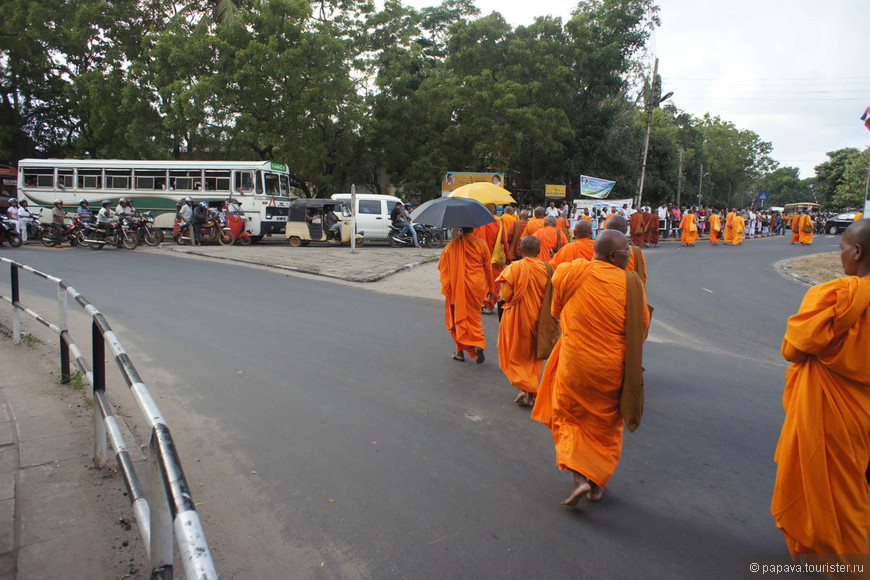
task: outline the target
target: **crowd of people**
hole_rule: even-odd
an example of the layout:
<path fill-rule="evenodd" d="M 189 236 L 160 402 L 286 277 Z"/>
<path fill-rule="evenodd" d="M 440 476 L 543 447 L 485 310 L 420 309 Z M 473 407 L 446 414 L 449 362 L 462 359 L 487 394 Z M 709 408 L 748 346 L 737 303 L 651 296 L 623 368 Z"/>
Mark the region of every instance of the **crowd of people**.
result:
<path fill-rule="evenodd" d="M 558 467 L 571 473 L 570 490 L 561 503 L 573 507 L 583 498 L 600 502 L 620 458 L 624 427 L 633 432 L 641 422 L 644 396 L 642 354 L 652 312 L 646 301 L 646 269 L 641 247 L 653 240 L 646 232 L 658 222 L 649 207 L 633 214 L 604 216 L 604 227 L 593 240 L 593 226 L 585 211 L 569 233 L 565 214 L 551 208 L 509 209 L 494 222 L 478 228 L 466 228 L 445 247 L 439 263 L 441 289 L 445 299 L 445 322 L 454 342 L 453 361 L 484 363 L 487 344 L 480 314 L 499 311 L 498 365 L 516 390 L 515 403 L 532 407 L 531 418 L 550 427 Z M 796 315 L 790 318 L 781 351 L 790 363 L 783 400 L 786 415 L 775 457 L 778 467 L 771 510 L 793 556 L 820 563 L 842 562 L 851 554 L 868 554 L 870 529 L 870 355 L 870 220 L 862 219 L 849 226 L 841 242 L 841 260 L 846 277 L 810 289 Z M 693 244 L 704 224 L 710 227 L 713 240 L 739 245 L 746 235 L 781 235 L 782 218 L 747 211 L 688 208 L 680 212 L 678 226 L 683 244 Z M 811 243 L 812 218 L 800 213 L 789 222 L 798 243 Z"/>

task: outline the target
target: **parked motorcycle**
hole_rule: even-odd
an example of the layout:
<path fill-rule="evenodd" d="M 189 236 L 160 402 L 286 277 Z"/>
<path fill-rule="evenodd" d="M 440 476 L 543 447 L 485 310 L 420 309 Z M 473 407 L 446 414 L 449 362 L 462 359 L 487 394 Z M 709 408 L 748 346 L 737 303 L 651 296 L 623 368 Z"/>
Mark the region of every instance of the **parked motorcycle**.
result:
<path fill-rule="evenodd" d="M 216 242 L 222 245 L 232 245 L 235 241 L 235 236 L 232 229 L 226 226 L 225 222 L 220 216 L 212 215 L 200 226 L 200 234 L 201 242 Z M 176 219 L 173 229 L 173 238 L 178 245 L 191 245 L 192 226 L 186 226 L 182 229 L 180 225 L 180 221 Z"/>
<path fill-rule="evenodd" d="M 419 223 L 414 223 L 413 226 L 416 232 L 419 245 L 423 247 L 440 247 L 443 238 L 430 227 Z M 391 224 L 388 239 L 392 247 L 414 247 L 413 238 L 409 235 L 401 235 L 402 228 Z"/>
<path fill-rule="evenodd" d="M 145 212 L 135 215 L 132 219 L 132 224 L 137 233 L 140 242 L 150 246 L 158 246 L 164 239 L 164 234 L 162 229 L 154 227 L 154 219 L 149 212 Z"/>
<path fill-rule="evenodd" d="M 50 225 L 46 225 L 42 223 L 41 218 L 42 209 L 40 208 L 36 210 L 31 210 L 32 218 L 26 223 L 27 231 L 27 237 L 28 241 L 33 240 L 40 240 L 45 232 L 51 229 Z"/>
<path fill-rule="evenodd" d="M 138 246 L 139 240 L 138 236 L 131 226 L 130 219 L 123 218 L 119 221 L 112 224 L 102 224 L 98 225 L 90 224 L 85 224 L 83 235 L 78 241 L 83 244 L 87 244 L 92 250 L 100 250 L 107 244 L 132 250 Z"/>
<path fill-rule="evenodd" d="M 45 246 L 49 247 L 53 247 L 63 243 L 65 241 L 73 246 L 78 245 L 78 234 L 83 226 L 80 218 L 74 218 L 69 225 L 65 225 L 60 236 L 53 227 L 46 228 L 43 232 L 40 239 Z"/>
<path fill-rule="evenodd" d="M 22 239 L 17 230 L 17 224 L 9 219 L 4 215 L 0 214 L 0 243 L 8 242 L 10 246 L 16 248 L 22 246 Z"/>

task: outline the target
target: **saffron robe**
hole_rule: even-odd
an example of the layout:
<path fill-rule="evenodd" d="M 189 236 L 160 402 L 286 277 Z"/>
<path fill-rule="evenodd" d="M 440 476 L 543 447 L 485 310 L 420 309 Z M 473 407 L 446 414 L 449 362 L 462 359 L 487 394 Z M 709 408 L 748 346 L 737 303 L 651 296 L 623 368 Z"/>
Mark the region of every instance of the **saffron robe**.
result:
<path fill-rule="evenodd" d="M 476 347 L 485 348 L 486 342 L 483 330 L 480 309 L 486 294 L 493 285 L 490 253 L 485 242 L 470 232 L 454 238 L 443 250 L 439 262 L 439 269 L 442 288 L 441 292 L 445 297 L 445 323 L 455 342 L 457 351 L 468 351 L 472 358 L 476 358 Z"/>
<path fill-rule="evenodd" d="M 650 213 L 650 220 L 645 240 L 647 244 L 652 244 L 657 246 L 659 238 L 659 234 L 660 222 L 657 213 Z"/>
<path fill-rule="evenodd" d="M 565 236 L 568 241 L 570 242 L 572 238 L 572 234 L 569 221 L 566 217 L 559 217 L 557 220 L 556 228 L 562 232 Z"/>
<path fill-rule="evenodd" d="M 497 345 L 499 356 L 499 366 L 513 386 L 533 394 L 537 392 L 544 360 L 536 358 L 536 347 L 537 327 L 543 298 L 548 279 L 548 272 L 545 263 L 535 258 L 524 258 L 514 262 L 503 271 L 497 281 L 501 283 L 501 297 L 504 302 Z"/>
<path fill-rule="evenodd" d="M 527 224 L 527 220 L 521 220 L 518 218 L 514 223 L 512 229 L 508 231 L 508 243 L 505 248 L 509 249 L 508 258 L 511 260 L 517 260 L 522 258 L 519 248 L 519 245 L 522 237 L 522 233 Z"/>
<path fill-rule="evenodd" d="M 539 230 L 533 235 L 539 239 L 540 243 L 540 250 L 537 258 L 546 262 L 551 261 L 552 257 L 551 250 L 561 249 L 568 244 L 567 238 L 563 232 L 556 228 L 552 227 L 546 227 Z"/>
<path fill-rule="evenodd" d="M 581 258 L 591 262 L 594 258 L 594 241 L 590 238 L 581 238 L 563 247 L 555 254 L 550 262 L 554 267 L 562 263 L 569 262 Z"/>
<path fill-rule="evenodd" d="M 502 233 L 502 241 L 504 239 L 503 221 L 497 220 L 474 229 L 474 234 L 480 238 L 486 243 L 491 255 L 493 255 L 495 246 L 500 232 Z M 493 296 L 484 298 L 483 305 L 489 309 L 493 309 L 496 303 L 498 294 L 498 284 L 494 282 L 492 287 L 487 291 Z M 494 279 L 501 273 L 505 266 L 492 264 L 492 277 Z M 505 242 L 502 242 L 503 247 Z"/>
<path fill-rule="evenodd" d="M 627 271 L 634 271 L 639 274 L 644 284 L 647 282 L 647 277 L 645 261 L 642 250 L 638 247 L 630 247 L 630 255 L 628 263 L 625 269 Z"/>
<path fill-rule="evenodd" d="M 710 217 L 710 235 L 709 239 L 711 243 L 719 243 L 722 238 L 721 225 L 721 221 L 718 213 L 713 213 Z"/>
<path fill-rule="evenodd" d="M 804 232 L 803 229 L 806 224 L 810 227 L 814 227 L 813 226 L 812 218 L 808 215 L 802 215 L 798 223 L 799 241 L 803 244 L 812 244 L 813 240 L 813 231 L 808 232 Z"/>
<path fill-rule="evenodd" d="M 778 466 L 771 508 L 777 527 L 783 532 L 791 554 L 869 554 L 870 502 L 865 472 L 870 462 L 870 311 L 870 277 L 851 276 L 836 279 L 808 290 L 797 313 L 789 318 L 781 350 L 784 358 L 792 364 L 786 372 L 783 399 L 785 418 L 774 458 Z"/>
<path fill-rule="evenodd" d="M 726 220 L 724 230 L 724 236 L 723 234 L 725 244 L 733 244 L 734 239 L 733 224 L 734 212 L 729 212 L 726 216 Z"/>
<path fill-rule="evenodd" d="M 577 260 L 558 266 L 553 277 L 553 297 L 552 314 L 559 319 L 562 333 L 544 370 L 532 417 L 551 428 L 556 449 L 557 464 L 562 469 L 569 469 L 584 475 L 600 486 L 606 485 L 616 467 L 621 453 L 623 433 L 623 421 L 618 407 L 624 378 L 626 315 L 626 272 L 608 262 Z M 648 329 L 650 319 L 648 309 L 644 307 L 643 328 Z"/>
<path fill-rule="evenodd" d="M 544 227 L 544 218 L 531 217 L 528 221 L 520 237 L 520 239 L 528 235 L 532 235 L 540 229 Z"/>
<path fill-rule="evenodd" d="M 694 245 L 698 237 L 698 230 L 695 214 L 686 213 L 683 217 L 680 223 L 681 235 L 681 242 Z M 690 231 L 694 227 L 694 232 Z"/>
<path fill-rule="evenodd" d="M 735 246 L 743 243 L 744 234 L 745 230 L 745 220 L 741 215 L 736 215 L 732 221 L 733 238 L 732 242 Z"/>
<path fill-rule="evenodd" d="M 790 227 L 792 232 L 791 241 L 793 243 L 799 242 L 799 235 L 800 237 L 799 228 L 799 223 L 802 216 L 801 214 L 796 214 L 791 220 Z"/>
<path fill-rule="evenodd" d="M 629 228 L 632 243 L 637 246 L 641 246 L 645 238 L 646 228 L 644 224 L 643 215 L 641 212 L 636 212 L 630 217 Z"/>

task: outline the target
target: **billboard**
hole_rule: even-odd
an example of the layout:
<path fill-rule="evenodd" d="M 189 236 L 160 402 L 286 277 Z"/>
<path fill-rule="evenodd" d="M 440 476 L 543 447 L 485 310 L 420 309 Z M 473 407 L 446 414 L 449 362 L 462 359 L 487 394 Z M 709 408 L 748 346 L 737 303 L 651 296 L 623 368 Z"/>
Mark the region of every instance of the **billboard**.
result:
<path fill-rule="evenodd" d="M 581 175 L 581 189 L 580 194 L 586 196 L 601 199 L 607 197 L 607 196 L 615 185 L 615 181 L 611 181 L 598 178 Z"/>
<path fill-rule="evenodd" d="M 551 199 L 564 199 L 566 196 L 566 185 L 545 184 L 545 194 L 546 198 Z"/>
<path fill-rule="evenodd" d="M 445 173 L 442 179 L 442 196 L 446 196 L 456 189 L 465 185 L 478 182 L 489 182 L 504 188 L 504 173 L 498 173 L 460 172 L 453 171 Z"/>

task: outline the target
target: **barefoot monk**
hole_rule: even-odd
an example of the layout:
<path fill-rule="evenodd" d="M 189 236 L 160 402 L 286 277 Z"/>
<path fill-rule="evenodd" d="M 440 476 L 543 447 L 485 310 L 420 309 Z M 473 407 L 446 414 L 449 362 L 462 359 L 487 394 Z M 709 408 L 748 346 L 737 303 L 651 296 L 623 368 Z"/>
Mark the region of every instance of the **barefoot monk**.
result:
<path fill-rule="evenodd" d="M 639 406 L 642 410 L 642 343 L 650 321 L 643 285 L 635 272 L 625 272 L 630 253 L 624 234 L 606 229 L 595 242 L 595 261 L 578 260 L 558 266 L 553 277 L 553 315 L 559 319 L 562 333 L 548 361 L 541 382 L 532 417 L 551 428 L 555 445 L 557 466 L 573 473 L 573 484 L 563 505 L 575 505 L 583 495 L 594 502 L 600 500 L 620 458 L 622 446 L 624 417 L 630 430 L 636 428 L 640 420 L 637 401 L 626 401 L 625 396 L 641 394 Z"/>

